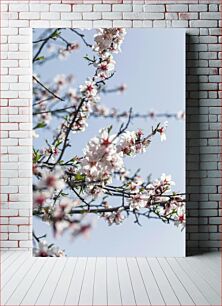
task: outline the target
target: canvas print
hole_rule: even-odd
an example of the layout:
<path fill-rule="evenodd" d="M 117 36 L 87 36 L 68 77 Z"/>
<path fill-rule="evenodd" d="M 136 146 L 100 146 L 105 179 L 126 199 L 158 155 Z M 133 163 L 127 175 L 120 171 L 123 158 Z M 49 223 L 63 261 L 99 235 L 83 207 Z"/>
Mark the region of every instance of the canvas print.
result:
<path fill-rule="evenodd" d="M 43 257 L 82 256 L 185 256 L 185 250 L 186 196 L 185 181 L 185 32 L 181 29 L 148 29 L 144 28 L 130 29 L 119 28 L 97 29 L 55 28 L 57 29 L 33 29 L 33 255 Z"/>

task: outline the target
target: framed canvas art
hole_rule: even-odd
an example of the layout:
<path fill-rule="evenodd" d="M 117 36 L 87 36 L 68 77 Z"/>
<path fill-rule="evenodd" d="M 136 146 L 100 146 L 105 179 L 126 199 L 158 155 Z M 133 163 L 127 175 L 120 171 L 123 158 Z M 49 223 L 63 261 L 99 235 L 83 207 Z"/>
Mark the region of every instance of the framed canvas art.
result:
<path fill-rule="evenodd" d="M 34 256 L 185 256 L 186 191 L 185 184 L 185 31 L 181 29 L 125 29 L 121 28 L 84 30 L 74 28 L 58 29 L 33 29 L 33 252 Z"/>

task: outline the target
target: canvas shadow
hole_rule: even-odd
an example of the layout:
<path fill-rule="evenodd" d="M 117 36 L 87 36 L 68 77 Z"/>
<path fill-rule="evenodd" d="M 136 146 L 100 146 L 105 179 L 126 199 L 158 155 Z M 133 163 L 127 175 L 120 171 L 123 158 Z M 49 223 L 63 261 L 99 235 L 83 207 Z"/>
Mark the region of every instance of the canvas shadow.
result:
<path fill-rule="evenodd" d="M 200 89 L 200 83 L 198 71 L 199 61 L 198 57 L 199 55 L 198 46 L 199 46 L 196 40 L 197 36 L 186 35 L 186 190 L 187 196 L 186 211 L 187 215 L 186 236 L 186 255 L 189 256 L 209 252 L 210 250 L 207 246 L 207 241 L 206 243 L 206 247 L 200 247 L 200 228 L 202 233 L 206 233 L 210 231 L 210 225 L 203 222 L 203 219 L 200 214 L 201 206 L 201 201 L 206 200 L 206 193 L 203 193 L 204 186 L 201 186 L 201 176 L 203 171 L 201 171 L 201 140 L 201 130 L 200 107 L 200 100 L 201 96 Z"/>

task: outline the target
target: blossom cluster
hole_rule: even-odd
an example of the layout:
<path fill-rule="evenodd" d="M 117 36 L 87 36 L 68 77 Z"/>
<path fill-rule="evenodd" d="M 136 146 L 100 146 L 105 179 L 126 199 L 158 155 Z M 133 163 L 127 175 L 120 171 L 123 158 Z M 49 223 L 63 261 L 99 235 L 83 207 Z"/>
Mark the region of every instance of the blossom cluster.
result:
<path fill-rule="evenodd" d="M 124 214 L 124 212 L 132 213 L 139 216 L 142 215 L 148 217 L 156 216 L 160 219 L 165 222 L 173 221 L 176 226 L 180 226 L 182 230 L 185 225 L 186 218 L 185 213 L 184 197 L 175 193 L 170 193 L 172 192 L 171 188 L 176 184 L 171 180 L 171 176 L 169 175 L 162 174 L 161 178 L 153 182 L 148 184 L 139 176 L 134 176 L 132 180 L 125 185 L 124 194 L 123 192 L 122 196 L 127 198 L 127 205 L 123 205 L 117 209 L 114 208 L 112 212 L 110 209 L 111 207 L 106 200 L 105 208 L 110 208 L 106 213 L 102 213 L 101 216 L 103 218 L 107 221 L 109 225 L 122 223 L 126 217 Z"/>
<path fill-rule="evenodd" d="M 164 194 L 171 191 L 171 187 L 175 184 L 171 179 L 170 175 L 167 176 L 163 173 L 161 177 L 158 181 L 158 179 L 144 187 L 144 183 L 142 179 L 140 178 L 135 177 L 133 181 L 128 185 L 129 190 L 133 192 L 134 194 L 129 200 L 130 209 L 138 209 L 146 207 L 148 207 L 151 205 L 155 205 L 155 203 L 163 202 L 167 199 L 168 201 L 167 194 L 166 194 L 166 197 L 161 196 Z"/>
<path fill-rule="evenodd" d="M 108 224 L 110 226 L 114 224 L 119 225 L 126 219 L 124 215 L 124 209 L 125 208 L 121 207 L 117 209 L 119 210 L 115 210 L 111 212 L 106 212 L 101 214 L 101 218 L 103 218 Z"/>
<path fill-rule="evenodd" d="M 92 138 L 87 145 L 84 151 L 84 156 L 81 161 L 81 170 L 86 176 L 86 180 L 93 181 L 97 180 L 103 182 L 111 182 L 112 175 L 114 172 L 118 172 L 122 173 L 125 172 L 123 157 L 127 155 L 132 156 L 138 153 L 142 153 L 146 151 L 146 148 L 150 142 L 150 138 L 143 137 L 143 134 L 141 130 L 136 131 L 126 131 L 119 137 L 115 134 L 111 135 L 109 128 L 105 128 L 100 130 L 99 136 Z"/>
<path fill-rule="evenodd" d="M 59 52 L 59 58 L 62 60 L 66 60 L 71 53 L 79 49 L 79 44 L 77 43 L 70 43 L 72 44 L 68 44 L 66 48 L 59 48 L 58 54 Z"/>
<path fill-rule="evenodd" d="M 71 100 L 74 110 L 62 124 L 58 128 L 59 133 L 57 135 L 61 141 L 63 140 L 68 130 L 70 130 L 75 133 L 84 131 L 88 125 L 87 122 L 89 116 L 95 109 L 96 105 L 100 99 L 99 95 L 100 87 L 97 83 L 101 80 L 107 80 L 112 74 L 115 67 L 115 62 L 112 53 L 118 53 L 120 50 L 120 45 L 122 44 L 126 31 L 120 28 L 116 28 L 114 29 L 100 29 L 94 38 L 95 40 L 95 45 L 91 47 L 98 53 L 98 60 L 93 61 L 94 66 L 96 69 L 95 74 L 92 78 L 88 78 L 83 85 L 80 85 L 79 92 L 74 88 L 70 88 L 66 96 Z M 46 101 L 48 101 L 48 94 L 46 90 L 42 88 L 41 93 L 41 103 L 38 104 L 36 108 L 38 114 L 37 117 L 44 125 L 49 125 L 52 119 L 52 115 L 48 108 Z M 54 81 L 55 86 L 53 89 L 54 94 L 58 95 L 64 86 L 72 81 L 69 76 L 67 77 L 62 74 L 55 76 Z M 62 54 L 73 51 L 78 48 L 78 44 L 68 44 L 66 49 L 62 50 Z M 35 131 L 34 136 L 38 136 Z M 104 48 L 106 44 L 107 48 Z"/>
<path fill-rule="evenodd" d="M 121 178 L 123 179 L 126 172 L 124 161 L 124 157 L 128 156 L 132 157 L 139 153 L 144 153 L 151 141 L 151 138 L 156 132 L 160 133 L 159 128 L 161 131 L 161 136 L 163 138 L 164 128 L 160 126 L 157 130 L 150 135 L 145 138 L 141 130 L 135 131 L 125 131 L 119 135 L 117 134 L 110 134 L 111 130 L 110 128 L 104 128 L 100 130 L 99 136 L 92 138 L 89 142 L 84 150 L 84 155 L 81 161 L 81 167 L 80 171 L 85 175 L 87 181 L 97 181 L 103 184 L 112 183 L 112 177 L 114 173 L 119 173 Z M 101 189 L 92 185 L 88 187 L 89 192 L 95 195 L 101 193 Z"/>
<path fill-rule="evenodd" d="M 133 132 L 127 131 L 121 135 L 120 140 L 117 146 L 117 152 L 124 155 L 134 156 L 134 155 L 139 153 L 143 153 L 147 150 L 146 149 L 150 142 L 150 139 L 145 137 L 143 137 L 143 133 L 142 130 L 137 130 L 139 131 L 131 131 Z"/>
<path fill-rule="evenodd" d="M 115 62 L 112 53 L 118 53 L 120 50 L 120 46 L 123 40 L 125 33 L 125 29 L 101 29 L 98 34 L 96 34 L 94 38 L 97 45 L 92 48 L 97 52 L 99 56 L 98 60 L 94 60 L 93 63 L 96 70 L 94 77 L 87 79 L 83 85 L 80 85 L 80 92 L 83 100 L 82 104 L 80 99 L 79 106 L 81 103 L 81 107 L 78 112 L 78 115 L 72 127 L 72 131 L 84 131 L 87 126 L 87 120 L 90 114 L 93 110 L 95 106 L 100 99 L 99 94 L 99 89 L 98 82 L 110 78 L 115 67 Z M 103 41 L 105 45 L 101 45 Z M 106 44 L 107 48 L 104 48 Z"/>
<path fill-rule="evenodd" d="M 101 51 L 94 47 L 93 49 L 98 51 L 99 56 L 98 60 L 94 60 L 94 66 L 96 70 L 94 77 L 87 79 L 84 84 L 80 85 L 79 90 L 79 94 L 77 94 L 75 90 L 71 89 L 68 93 L 69 96 L 75 103 L 76 108 L 74 113 L 70 117 L 67 122 L 60 126 L 60 130 L 62 129 L 63 133 L 60 134 L 60 138 L 64 138 L 63 137 L 69 127 L 74 132 L 81 132 L 85 131 L 86 127 L 88 126 L 87 121 L 90 114 L 93 110 L 100 99 L 99 94 L 99 88 L 98 83 L 101 80 L 105 80 L 109 78 L 115 67 L 115 62 L 111 53 L 120 51 L 119 47 L 123 40 L 125 33 L 124 29 L 117 29 L 114 31 L 111 30 L 109 33 L 109 38 L 111 41 L 108 49 Z M 95 42 L 97 38 L 97 34 L 95 40 Z M 120 36 L 122 37 L 120 41 Z M 111 49 L 111 45 L 113 46 Z"/>
<path fill-rule="evenodd" d="M 63 176 L 64 174 L 61 168 L 57 166 L 53 171 L 52 171 L 48 169 L 39 169 L 38 165 L 33 165 L 33 172 L 37 177 L 36 186 L 38 187 L 34 188 L 33 197 L 33 207 L 36 208 L 36 207 L 48 205 L 48 203 L 52 202 L 53 196 L 57 193 L 58 193 L 64 188 L 65 184 L 65 182 Z"/>
<path fill-rule="evenodd" d="M 108 51 L 108 52 L 117 53 L 121 51 L 121 45 L 124 39 L 125 33 L 126 35 L 126 30 L 122 28 L 110 28 L 108 29 L 99 29 L 97 33 L 94 38 L 95 42 L 95 44 L 93 47 L 95 51 L 101 54 Z"/>
<path fill-rule="evenodd" d="M 45 83 L 44 87 L 36 86 L 37 82 L 41 82 L 38 76 L 39 75 L 33 75 L 33 86 L 34 84 L 33 90 L 35 99 L 33 104 L 34 108 L 34 116 L 36 112 L 36 117 L 38 120 L 37 128 L 41 128 L 47 126 L 49 126 L 53 117 L 53 105 L 56 102 L 52 99 L 54 99 L 60 95 L 64 90 L 66 87 L 71 85 L 73 81 L 73 76 L 71 75 L 57 74 L 54 78 L 52 83 L 50 85 Z M 47 88 L 50 88 L 51 87 L 50 93 L 49 91 L 47 91 Z M 38 135 L 35 130 L 35 136 L 38 137 Z M 51 104 L 50 106 L 50 102 L 54 102 Z"/>
<path fill-rule="evenodd" d="M 64 250 L 62 250 L 57 246 L 50 244 L 52 245 L 48 245 L 47 241 L 44 239 L 45 240 L 40 240 L 38 239 L 37 243 L 35 242 L 36 245 L 33 248 L 33 255 L 36 257 L 64 257 L 65 255 Z"/>
<path fill-rule="evenodd" d="M 50 55 L 53 56 L 57 56 L 58 53 L 58 58 L 61 60 L 66 60 L 69 56 L 70 54 L 79 49 L 79 44 L 75 42 L 69 43 L 67 42 L 65 47 L 62 47 L 60 46 L 56 48 L 54 44 L 53 45 L 51 44 L 48 45 L 47 48 L 48 53 L 52 54 Z"/>
<path fill-rule="evenodd" d="M 101 54 L 101 57 L 100 57 L 98 62 L 94 64 L 97 69 L 96 72 L 96 76 L 101 79 L 106 79 L 110 77 L 115 68 L 115 66 L 116 62 L 114 61 L 113 56 L 112 54 L 107 52 L 108 53 Z"/>
<path fill-rule="evenodd" d="M 115 139 L 115 135 L 110 135 L 108 129 L 101 129 L 99 136 L 92 138 L 89 142 L 84 150 L 84 156 L 81 162 L 81 171 L 85 174 L 87 181 L 95 181 L 95 180 L 103 182 L 111 182 L 112 174 L 116 171 L 122 172 L 124 169 L 124 165 L 122 157 L 118 152 L 116 143 L 118 139 Z"/>
<path fill-rule="evenodd" d="M 74 208 L 81 206 L 79 199 L 73 199 L 68 196 L 60 195 L 62 194 L 61 190 L 55 189 L 50 191 L 42 189 L 42 190 L 38 187 L 37 191 L 34 190 L 34 199 L 33 214 L 52 226 L 54 236 L 57 237 L 62 235 L 65 231 L 70 230 L 73 237 L 82 234 L 86 234 L 91 228 L 90 224 L 84 223 L 78 218 L 72 218 L 72 212 Z M 59 179 L 54 178 L 59 182 Z"/>

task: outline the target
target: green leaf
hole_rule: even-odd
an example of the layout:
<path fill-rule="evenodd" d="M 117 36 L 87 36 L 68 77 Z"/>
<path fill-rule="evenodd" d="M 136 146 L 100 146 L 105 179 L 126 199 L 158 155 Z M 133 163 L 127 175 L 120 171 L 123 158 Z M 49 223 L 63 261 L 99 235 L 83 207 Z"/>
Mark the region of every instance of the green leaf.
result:
<path fill-rule="evenodd" d="M 46 125 L 46 123 L 42 122 L 38 123 L 33 129 L 44 128 Z"/>
<path fill-rule="evenodd" d="M 35 59 L 37 60 L 34 61 L 40 61 L 45 59 L 45 57 L 43 56 L 41 56 Z"/>
<path fill-rule="evenodd" d="M 68 193 L 62 192 L 61 191 L 61 196 L 68 196 Z"/>
<path fill-rule="evenodd" d="M 58 139 L 55 144 L 55 147 L 58 147 L 63 141 Z"/>
<path fill-rule="evenodd" d="M 40 160 L 41 156 L 40 152 L 37 150 L 35 151 L 34 149 L 33 158 L 33 163 L 36 163 Z"/>
<path fill-rule="evenodd" d="M 83 181 L 85 179 L 85 175 L 81 174 L 82 173 L 77 173 L 75 176 L 75 180 L 79 181 Z"/>
<path fill-rule="evenodd" d="M 111 124 L 107 129 L 108 133 L 109 135 L 113 127 Z"/>
<path fill-rule="evenodd" d="M 55 31 L 57 32 L 52 33 L 51 38 L 55 40 L 55 39 L 59 38 L 57 37 L 62 33 L 59 31 Z"/>

